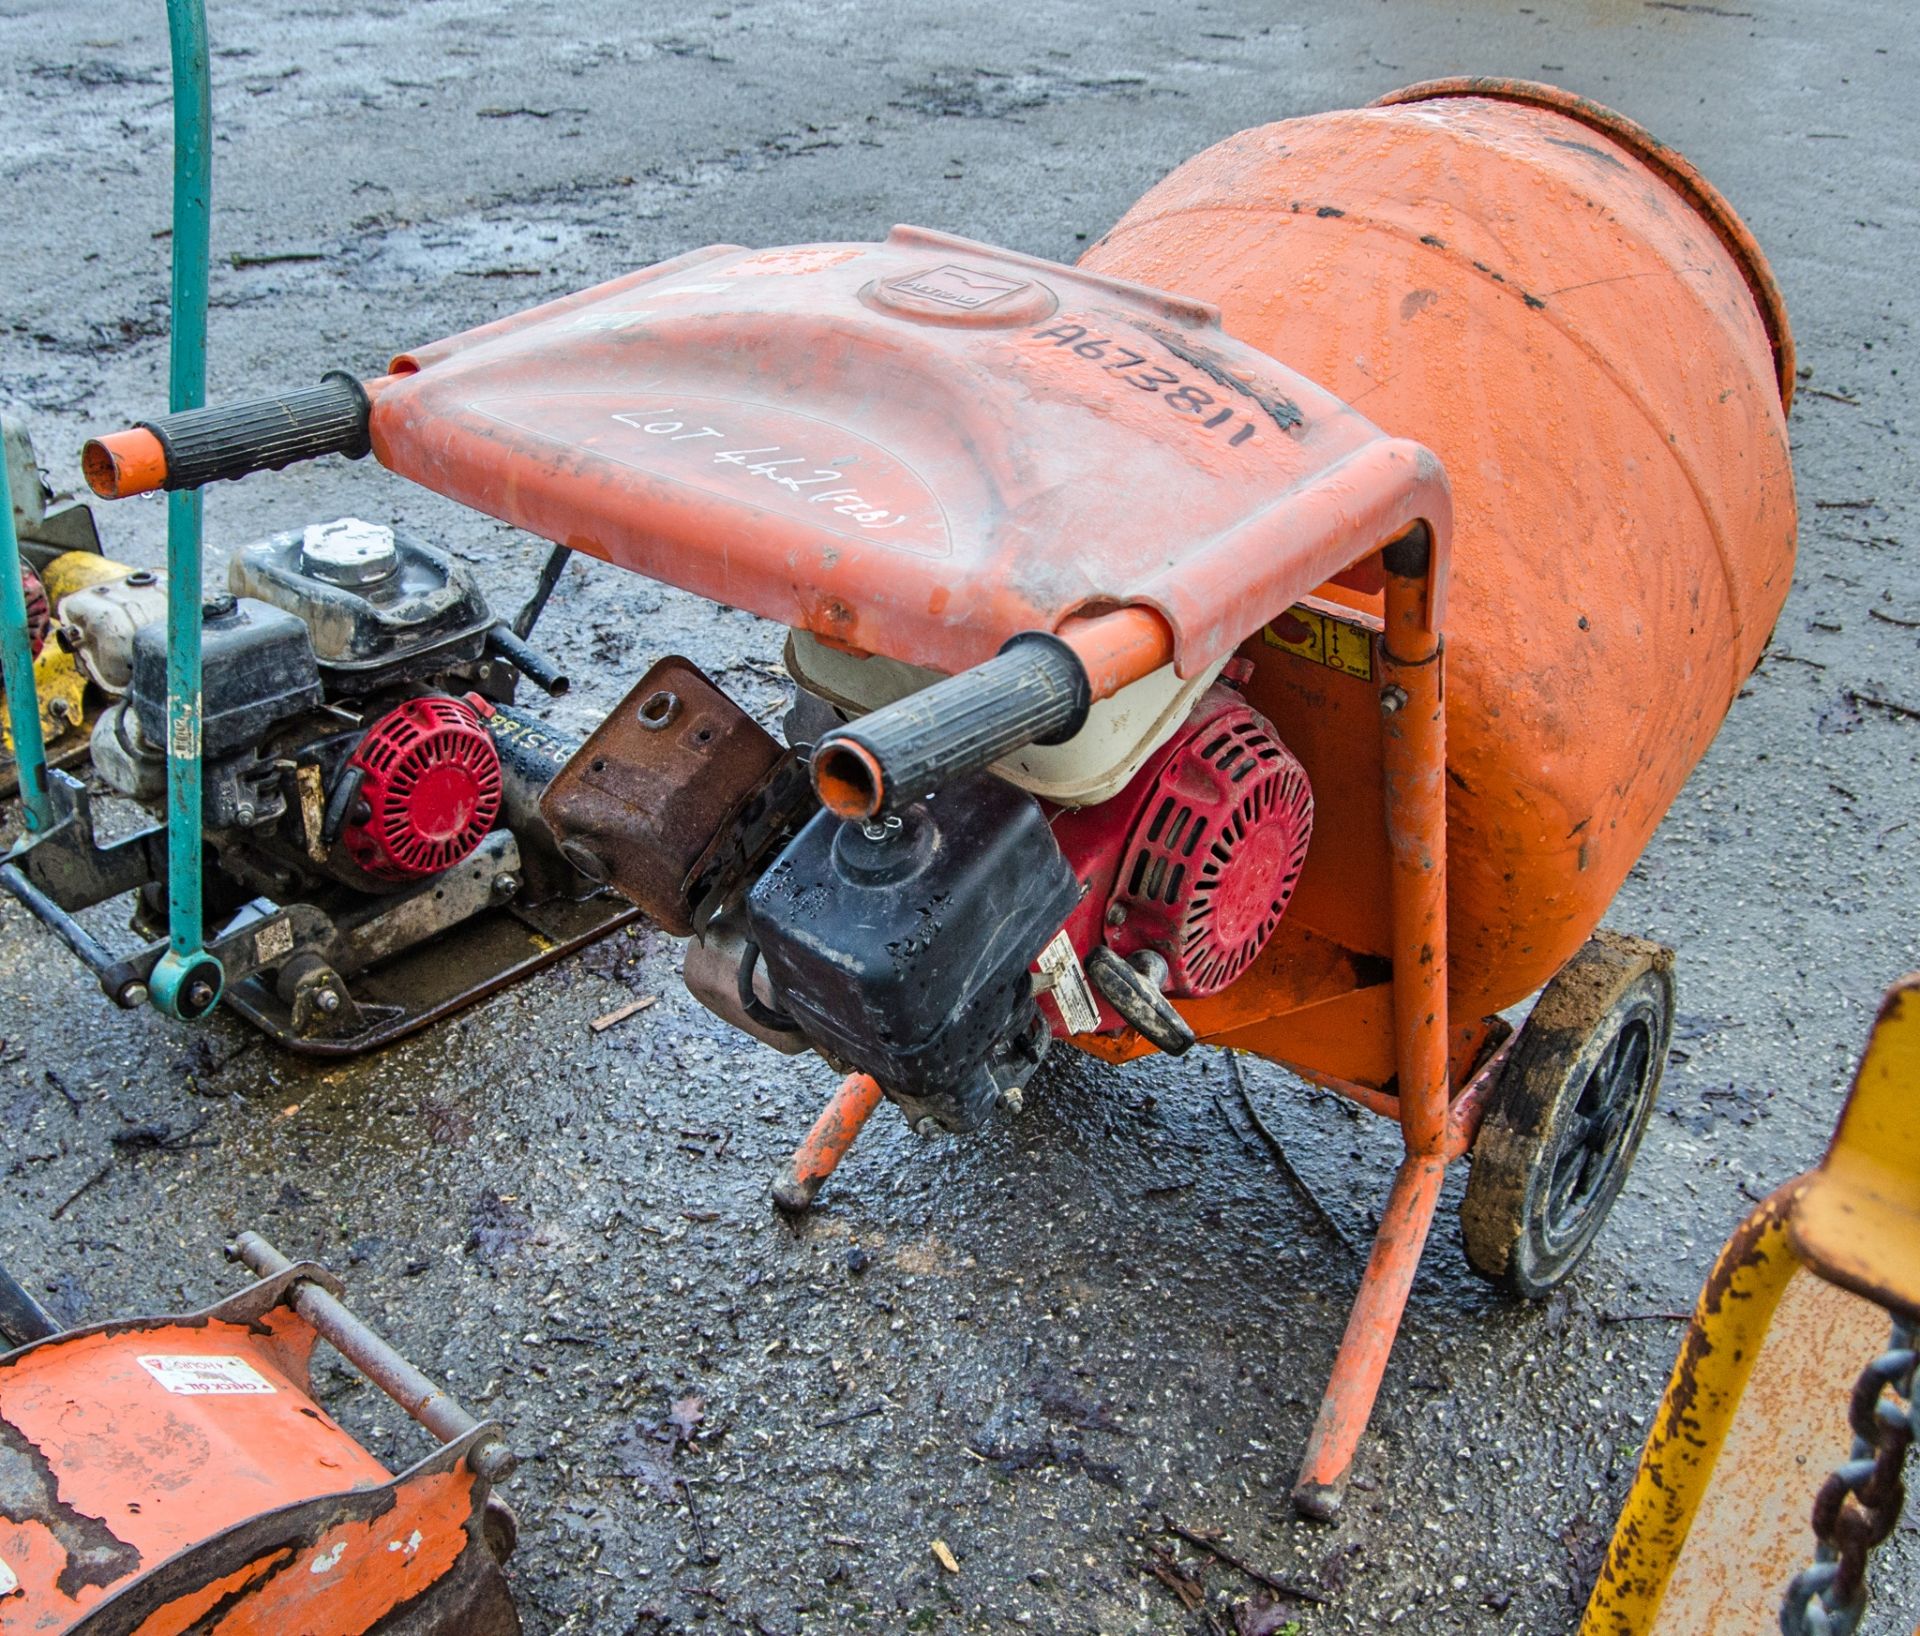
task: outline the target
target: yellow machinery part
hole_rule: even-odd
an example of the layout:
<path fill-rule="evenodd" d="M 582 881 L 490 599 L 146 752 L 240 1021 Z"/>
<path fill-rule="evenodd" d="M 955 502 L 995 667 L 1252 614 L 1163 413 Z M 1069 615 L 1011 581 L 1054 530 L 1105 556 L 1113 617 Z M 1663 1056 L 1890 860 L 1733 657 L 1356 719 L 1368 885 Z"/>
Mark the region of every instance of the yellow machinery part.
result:
<path fill-rule="evenodd" d="M 56 609 L 64 597 L 91 586 L 119 580 L 136 571 L 133 567 L 91 551 L 68 551 L 54 558 L 38 573 L 50 601 Z"/>
<path fill-rule="evenodd" d="M 1896 983 L 1885 1000 L 1828 1153 L 1818 1169 L 1772 1193 L 1728 1240 L 1704 1286 L 1581 1626 L 1581 1636 L 1761 1636 L 1774 1630 L 1788 1579 L 1812 1559 L 1811 1507 L 1817 1489 L 1851 1449 L 1845 1410 L 1857 1371 L 1886 1345 L 1887 1310 L 1920 1313 L 1920 1144 L 1909 1115 L 1920 1086 L 1920 973 Z"/>
<path fill-rule="evenodd" d="M 43 733 L 50 746 L 77 732 L 85 723 L 86 678 L 74 657 L 49 638 L 33 665 Z M 129 566 L 89 551 L 70 551 L 52 559 L 38 575 L 55 610 L 64 597 L 89 586 L 122 579 L 136 570 Z M 13 749 L 11 731 L 0 712 L 0 757 L 10 769 Z"/>
<path fill-rule="evenodd" d="M 1920 978 L 1918 974 L 1895 986 L 1887 996 L 1827 1156 L 1813 1176 L 1791 1223 L 1792 1236 L 1800 1255 L 1824 1277 L 1883 1307 L 1920 1314 L 1920 1126 L 1914 1119 L 1915 1098 L 1920 1095 Z"/>
<path fill-rule="evenodd" d="M 1886 1313 L 1804 1269 L 1794 1274 L 1783 1293 L 1740 1403 L 1717 1456 L 1728 1481 L 1723 1504 L 1705 1503 L 1675 1562 L 1659 1607 L 1660 1631 L 1721 1636 L 1775 1636 L 1786 1584 L 1812 1560 L 1811 1505 L 1823 1478 L 1848 1459 L 1852 1448 L 1846 1410 L 1856 1371 L 1888 1345 Z"/>

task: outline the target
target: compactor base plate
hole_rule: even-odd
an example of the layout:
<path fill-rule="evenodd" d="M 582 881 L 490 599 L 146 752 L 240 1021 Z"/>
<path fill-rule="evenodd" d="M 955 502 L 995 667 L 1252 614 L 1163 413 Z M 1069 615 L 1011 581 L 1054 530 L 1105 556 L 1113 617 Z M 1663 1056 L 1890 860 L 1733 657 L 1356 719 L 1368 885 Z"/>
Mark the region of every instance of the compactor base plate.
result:
<path fill-rule="evenodd" d="M 415 1033 L 636 921 L 641 912 L 623 899 L 604 897 L 581 902 L 555 901 L 533 907 L 507 906 L 480 914 L 432 940 L 353 977 L 351 987 L 364 1026 L 350 1033 L 322 1037 L 297 1030 L 293 1008 L 259 977 L 234 984 L 226 992 L 224 1003 L 286 1050 L 301 1055 L 335 1058 L 361 1054 Z"/>

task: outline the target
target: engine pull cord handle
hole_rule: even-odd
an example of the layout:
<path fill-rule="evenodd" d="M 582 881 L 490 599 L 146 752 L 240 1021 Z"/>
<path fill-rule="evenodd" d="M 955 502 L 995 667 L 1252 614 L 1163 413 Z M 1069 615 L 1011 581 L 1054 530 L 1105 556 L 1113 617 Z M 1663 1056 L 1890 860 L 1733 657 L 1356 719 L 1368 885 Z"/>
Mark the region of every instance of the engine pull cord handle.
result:
<path fill-rule="evenodd" d="M 1089 979 L 1127 1023 L 1165 1053 L 1174 1056 L 1184 1055 L 1197 1041 L 1195 1031 L 1163 994 L 1170 970 L 1164 956 L 1147 949 L 1125 959 L 1108 946 L 1094 948 L 1085 964 Z"/>
<path fill-rule="evenodd" d="M 227 404 L 182 411 L 138 423 L 134 428 L 88 441 L 82 452 L 82 468 L 91 489 L 102 498 L 114 499 L 157 490 L 189 490 L 337 452 L 358 460 L 370 451 L 370 401 L 364 385 L 351 374 L 330 370 L 316 386 Z"/>
<path fill-rule="evenodd" d="M 824 805 L 844 819 L 866 819 L 896 812 L 947 783 L 1029 745 L 1064 742 L 1083 726 L 1094 697 L 1086 666 L 1068 642 L 1045 632 L 1014 635 L 992 660 L 953 675 L 822 735 L 811 759 L 814 786 Z"/>
<path fill-rule="evenodd" d="M 337 777 L 324 810 L 320 840 L 329 848 L 337 842 L 354 811 L 365 775 L 365 768 L 350 762 Z"/>

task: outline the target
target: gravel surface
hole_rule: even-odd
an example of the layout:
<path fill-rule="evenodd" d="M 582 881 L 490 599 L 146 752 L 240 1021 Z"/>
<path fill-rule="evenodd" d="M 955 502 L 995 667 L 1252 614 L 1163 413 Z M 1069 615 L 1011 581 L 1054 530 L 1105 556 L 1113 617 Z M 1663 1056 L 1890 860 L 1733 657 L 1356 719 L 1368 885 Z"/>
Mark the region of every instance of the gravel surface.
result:
<path fill-rule="evenodd" d="M 214 0 L 217 201 L 211 384 L 216 397 L 310 379 L 699 245 L 875 237 L 905 219 L 1068 260 L 1175 162 L 1246 124 L 1360 101 L 1436 73 L 1499 72 L 1558 81 L 1623 109 L 1687 152 L 1742 210 L 1782 278 L 1808 376 L 1793 422 L 1804 510 L 1802 558 L 1774 647 L 1619 900 L 1611 922 L 1679 950 L 1678 1049 L 1642 1160 L 1587 1269 L 1541 1309 L 1497 1298 L 1466 1272 L 1449 1204 L 1421 1275 L 1345 1516 L 1330 1530 L 1293 1521 L 1285 1497 L 1395 1157 L 1393 1133 L 1253 1062 L 1246 1090 L 1298 1175 L 1278 1170 L 1217 1053 L 1118 1071 L 1058 1052 L 1017 1116 L 965 1141 L 921 1140 L 881 1117 L 801 1230 L 772 1217 L 765 1181 L 833 1080 L 734 1037 L 681 991 L 671 939 L 626 935 L 369 1061 L 318 1067 L 278 1054 L 230 1018 L 196 1029 L 109 1010 L 49 936 L 0 902 L 0 1246 L 67 1321 L 198 1305 L 238 1282 L 219 1246 L 247 1226 L 345 1273 L 356 1305 L 469 1404 L 504 1421 L 527 1459 L 510 1492 L 525 1525 L 512 1572 L 529 1632 L 1195 1631 L 1206 1627 L 1142 1566 L 1168 1551 L 1224 1606 L 1253 1587 L 1160 1532 L 1161 1517 L 1223 1531 L 1237 1555 L 1314 1591 L 1302 1631 L 1572 1631 L 1673 1353 L 1679 1311 L 1749 1202 L 1818 1158 L 1883 986 L 1920 960 L 1897 859 L 1912 850 L 1920 749 L 1912 272 L 1920 247 L 1908 89 L 1920 75 L 1920 37 L 1899 0 L 1588 0 L 1579 4 L 1358 0 L 1343 7 L 989 0 L 589 5 L 558 0 Z M 80 439 L 164 403 L 169 141 L 165 41 L 159 0 L 0 0 L 0 159 L 9 211 L 0 403 L 30 421 L 55 480 L 73 487 Z M 568 573 L 542 631 L 583 683 L 551 716 L 582 729 L 660 652 L 683 651 L 769 718 L 779 703 L 776 630 L 597 565 Z M 208 495 L 214 555 L 272 530 L 348 512 L 408 523 L 464 556 L 511 606 L 544 548 L 372 469 L 329 462 Z M 384 1459 L 410 1460 L 422 1437 L 337 1367 L 325 1395 Z M 1912 1628 L 1920 1561 L 1906 1532 L 1883 1558 L 1873 1636 Z M 162 508 L 141 500 L 103 515 L 110 550 L 141 563 L 160 559 Z M 111 1142 L 125 1126 L 206 1124 L 189 1147 L 139 1152 Z M 587 1021 L 642 993 L 660 1003 L 598 1036 Z"/>

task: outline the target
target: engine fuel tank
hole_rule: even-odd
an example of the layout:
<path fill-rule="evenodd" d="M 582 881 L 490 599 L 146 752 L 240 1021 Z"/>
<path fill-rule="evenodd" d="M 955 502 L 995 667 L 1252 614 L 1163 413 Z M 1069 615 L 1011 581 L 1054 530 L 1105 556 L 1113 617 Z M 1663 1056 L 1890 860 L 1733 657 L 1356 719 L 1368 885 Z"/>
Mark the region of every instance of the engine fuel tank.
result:
<path fill-rule="evenodd" d="M 1218 305 L 1226 331 L 1328 389 L 1386 432 L 1437 452 L 1452 482 L 1456 528 L 1446 632 L 1451 999 L 1456 1018 L 1478 1017 L 1516 1002 L 1544 982 L 1587 938 L 1710 741 L 1764 648 L 1789 587 L 1797 524 L 1785 418 L 1795 373 L 1782 301 L 1763 257 L 1730 207 L 1686 161 L 1622 116 L 1544 85 L 1460 79 L 1413 87 L 1369 108 L 1299 118 L 1240 133 L 1189 161 L 1147 194 L 1084 258 L 1085 267 Z M 1329 586 L 1329 599 L 1369 607 L 1367 597 Z M 1338 771 L 1308 764 L 1316 792 Z"/>

